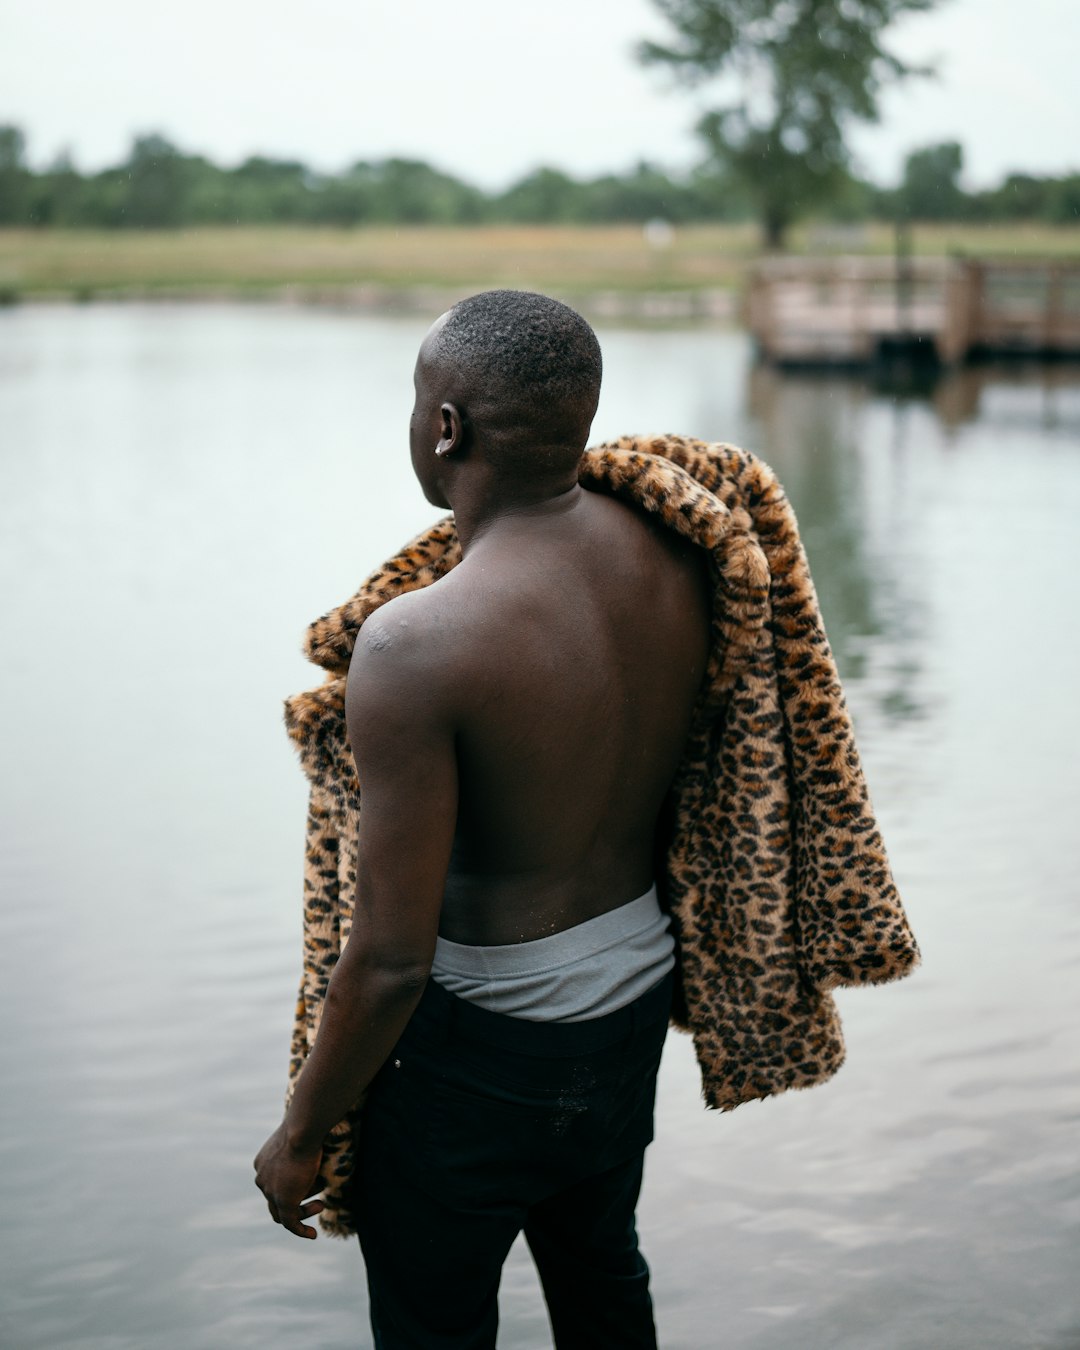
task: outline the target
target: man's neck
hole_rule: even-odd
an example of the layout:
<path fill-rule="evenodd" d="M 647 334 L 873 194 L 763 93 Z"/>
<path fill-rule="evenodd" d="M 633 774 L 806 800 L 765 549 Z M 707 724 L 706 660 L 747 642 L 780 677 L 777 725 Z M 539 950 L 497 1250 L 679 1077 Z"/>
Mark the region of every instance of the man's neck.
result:
<path fill-rule="evenodd" d="M 564 516 L 578 504 L 584 491 L 575 480 L 556 486 L 522 486 L 515 492 L 502 491 L 478 495 L 460 502 L 451 502 L 454 512 L 456 529 L 464 557 L 480 543 L 494 542 L 505 535 L 518 534 L 537 525 L 551 522 Z"/>

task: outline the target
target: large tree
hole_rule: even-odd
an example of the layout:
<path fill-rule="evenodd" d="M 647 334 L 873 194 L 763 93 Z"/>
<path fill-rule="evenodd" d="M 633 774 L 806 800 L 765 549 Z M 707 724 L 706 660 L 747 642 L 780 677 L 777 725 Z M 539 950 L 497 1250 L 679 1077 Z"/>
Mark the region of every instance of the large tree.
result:
<path fill-rule="evenodd" d="M 925 147 L 909 154 L 906 159 L 900 193 L 900 203 L 905 215 L 914 220 L 957 220 L 965 214 L 966 198 L 958 180 L 963 167 L 963 152 L 960 143 L 951 141 Z"/>
<path fill-rule="evenodd" d="M 697 126 L 713 158 L 743 185 L 758 209 L 767 247 L 780 247 L 790 223 L 843 187 L 849 175 L 850 154 L 845 137 L 851 122 L 877 120 L 879 95 L 885 84 L 928 70 L 907 65 L 882 45 L 882 33 L 901 13 L 930 10 L 938 0 L 653 0 L 676 31 L 673 44 L 641 43 L 638 57 L 647 64 L 666 65 L 683 81 L 697 85 L 718 76 L 732 87 L 732 101 L 705 114 Z"/>
<path fill-rule="evenodd" d="M 18 127 L 11 125 L 0 125 L 0 225 L 25 224 L 26 201 L 31 181 L 31 176 L 25 161 L 25 137 Z"/>

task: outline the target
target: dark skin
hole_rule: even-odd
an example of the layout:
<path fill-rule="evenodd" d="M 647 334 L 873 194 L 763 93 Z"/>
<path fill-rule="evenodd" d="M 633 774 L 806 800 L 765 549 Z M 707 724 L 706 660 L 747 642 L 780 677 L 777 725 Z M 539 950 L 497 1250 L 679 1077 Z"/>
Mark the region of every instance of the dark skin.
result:
<path fill-rule="evenodd" d="M 701 554 L 637 511 L 577 486 L 576 462 L 595 412 L 595 397 L 553 420 L 546 409 L 494 403 L 438 357 L 437 336 L 445 317 L 432 326 L 419 352 L 410 442 L 414 470 L 430 502 L 453 510 L 463 550 L 462 563 L 438 583 L 390 601 L 363 625 L 353 655 L 345 694 L 348 732 L 361 787 L 357 897 L 351 936 L 329 982 L 320 1029 L 284 1120 L 255 1158 L 256 1178 L 274 1219 L 299 1237 L 316 1238 L 308 1219 L 324 1208 L 317 1198 L 322 1140 L 356 1102 L 400 1038 L 429 978 L 437 934 L 459 943 L 483 945 L 528 941 L 571 927 L 643 894 L 652 883 L 656 821 L 684 746 L 707 657 L 709 601 Z"/>

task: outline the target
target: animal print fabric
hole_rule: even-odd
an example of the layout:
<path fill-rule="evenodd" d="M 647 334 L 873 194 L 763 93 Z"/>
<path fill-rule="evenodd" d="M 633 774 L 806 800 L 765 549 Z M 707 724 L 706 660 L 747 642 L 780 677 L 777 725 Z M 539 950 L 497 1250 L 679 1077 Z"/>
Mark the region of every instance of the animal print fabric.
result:
<path fill-rule="evenodd" d="M 584 488 L 608 492 L 652 514 L 707 551 L 714 590 L 710 657 L 690 736 L 674 784 L 660 851 L 658 885 L 677 937 L 679 989 L 673 1022 L 693 1036 L 706 1107 L 728 1110 L 748 1101 L 826 1081 L 842 1065 L 844 1044 L 831 989 L 897 980 L 918 965 L 918 949 L 897 893 L 867 791 L 842 690 L 792 508 L 774 472 L 753 454 L 730 445 L 667 437 L 622 439 L 585 451 L 578 476 Z M 305 654 L 327 672 L 323 685 L 286 700 L 285 720 L 310 784 L 304 879 L 304 953 L 291 1054 L 288 1099 L 315 1038 L 329 977 L 348 939 L 355 892 L 359 789 L 345 731 L 344 692 L 350 657 L 359 627 L 383 602 L 443 577 L 461 558 L 451 516 L 421 534 L 370 575 L 353 597 L 309 626 Z M 351 1169 L 355 1111 L 332 1131 L 324 1151 L 324 1231 L 344 1237 L 353 1231 L 340 1196 Z"/>

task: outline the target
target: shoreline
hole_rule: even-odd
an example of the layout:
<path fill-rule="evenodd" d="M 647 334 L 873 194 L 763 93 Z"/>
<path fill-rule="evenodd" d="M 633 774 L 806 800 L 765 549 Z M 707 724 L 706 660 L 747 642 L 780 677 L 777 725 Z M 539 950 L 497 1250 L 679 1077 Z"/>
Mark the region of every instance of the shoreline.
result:
<path fill-rule="evenodd" d="M 500 286 L 541 291 L 559 297 L 601 319 L 730 322 L 736 315 L 750 269 L 765 257 L 752 223 L 672 226 L 649 226 L 414 226 L 343 229 L 295 226 L 232 226 L 168 231 L 0 230 L 0 304 L 40 301 L 250 301 L 320 305 L 382 313 L 437 313 L 465 295 Z M 1037 225 L 966 226 L 916 225 L 912 240 L 915 254 L 1080 259 L 1080 228 Z M 891 227 L 878 223 L 854 226 L 803 225 L 792 232 L 789 257 L 892 256 L 896 240 Z"/>
<path fill-rule="evenodd" d="M 496 283 L 480 282 L 470 286 L 432 286 L 392 287 L 369 283 L 336 285 L 288 283 L 276 286 L 200 285 L 164 286 L 70 286 L 21 292 L 0 286 L 0 309 L 26 306 L 116 304 L 222 304 L 311 307 L 382 316 L 438 316 L 457 301 Z M 699 290 L 620 291 L 616 289 L 565 291 L 557 296 L 596 321 L 620 321 L 650 324 L 736 324 L 739 319 L 739 297 L 733 289 L 708 288 Z"/>

